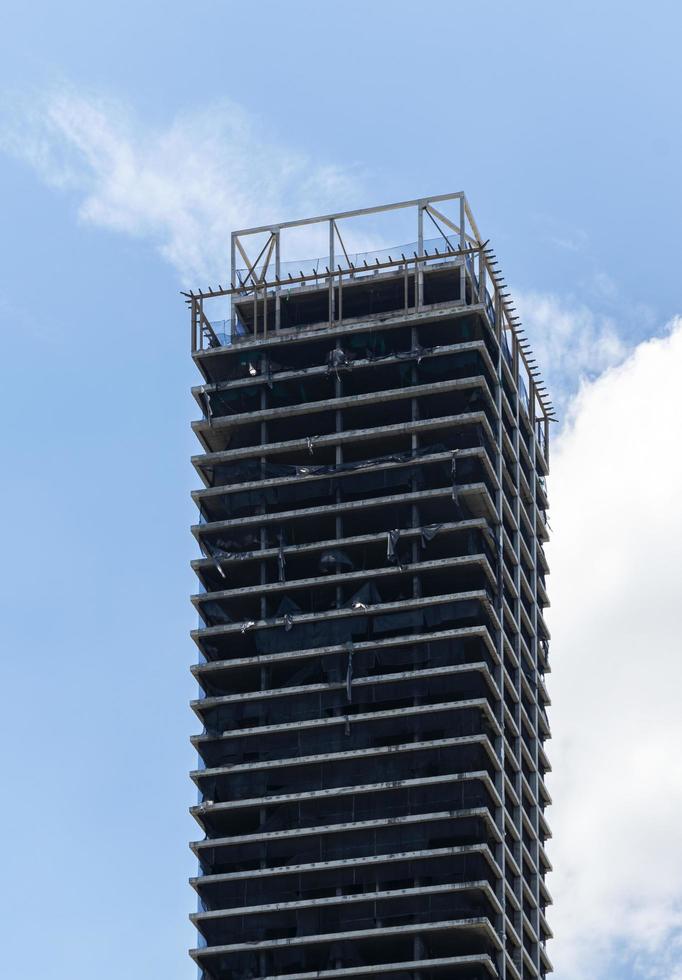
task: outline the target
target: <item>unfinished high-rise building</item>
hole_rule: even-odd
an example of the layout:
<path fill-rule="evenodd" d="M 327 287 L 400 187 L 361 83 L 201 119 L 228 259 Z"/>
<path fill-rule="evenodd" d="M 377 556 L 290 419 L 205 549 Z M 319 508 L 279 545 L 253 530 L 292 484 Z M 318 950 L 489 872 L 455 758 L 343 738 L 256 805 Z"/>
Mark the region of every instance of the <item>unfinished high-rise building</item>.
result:
<path fill-rule="evenodd" d="M 548 975 L 546 808 L 548 631 L 545 622 L 549 402 L 491 250 L 481 238 L 463 193 L 234 232 L 231 287 L 189 293 L 193 358 L 204 379 L 193 391 L 203 417 L 193 425 L 203 451 L 192 460 L 205 486 L 194 494 L 201 517 L 193 530 L 199 544 L 195 675 L 201 691 L 193 706 L 203 726 L 196 738 L 198 803 L 192 810 L 203 835 L 192 846 L 198 859 L 195 962 L 205 980 L 360 978 L 391 980 L 524 980 Z M 358 254 L 354 221 L 415 219 L 410 243 Z M 325 259 L 294 262 L 288 240 L 311 241 L 323 229 Z"/>

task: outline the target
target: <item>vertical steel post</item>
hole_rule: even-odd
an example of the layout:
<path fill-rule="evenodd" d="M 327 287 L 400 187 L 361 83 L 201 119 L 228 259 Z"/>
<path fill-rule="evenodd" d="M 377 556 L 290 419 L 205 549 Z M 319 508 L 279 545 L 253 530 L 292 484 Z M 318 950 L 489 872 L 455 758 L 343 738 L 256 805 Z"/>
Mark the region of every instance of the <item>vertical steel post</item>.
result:
<path fill-rule="evenodd" d="M 415 263 L 415 309 L 420 310 L 423 304 L 423 274 L 422 265 L 420 260 L 423 255 L 424 249 L 424 234 L 423 229 L 424 225 L 423 218 L 424 204 L 421 200 L 417 205 L 418 211 L 418 245 L 417 249 L 418 257 Z"/>
<path fill-rule="evenodd" d="M 281 287 L 280 283 L 281 273 L 281 260 L 280 237 L 280 230 L 277 228 L 272 230 L 275 237 L 275 274 L 277 282 L 275 289 L 275 330 L 278 331 L 281 329 Z"/>
<path fill-rule="evenodd" d="M 335 227 L 334 218 L 329 219 L 329 269 L 330 273 L 329 282 L 329 325 L 332 326 L 334 322 L 335 316 L 334 287 L 334 266 L 335 244 Z"/>
<path fill-rule="evenodd" d="M 463 195 L 459 197 L 459 223 L 460 227 L 459 236 L 459 247 L 462 253 L 466 245 L 465 224 L 466 220 L 465 201 Z M 461 267 L 460 268 L 460 297 L 462 302 L 466 303 L 466 290 L 465 259 L 463 255 Z M 472 284 L 472 300 L 473 298 L 473 282 Z"/>
<path fill-rule="evenodd" d="M 236 289 L 236 238 L 235 233 L 231 233 L 231 240 L 230 276 L 231 289 Z M 233 294 L 230 298 L 230 340 L 233 341 L 236 334 L 236 317 L 235 298 Z"/>

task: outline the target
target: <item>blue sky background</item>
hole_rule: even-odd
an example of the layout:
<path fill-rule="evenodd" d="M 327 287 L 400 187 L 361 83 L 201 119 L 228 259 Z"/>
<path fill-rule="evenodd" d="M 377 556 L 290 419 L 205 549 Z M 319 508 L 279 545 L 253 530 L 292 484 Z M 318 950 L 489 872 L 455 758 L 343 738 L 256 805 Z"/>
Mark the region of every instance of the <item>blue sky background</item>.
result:
<path fill-rule="evenodd" d="M 5 0 L 0 41 L 0 273 L 3 551 L 1 600 L 4 643 L 0 695 L 3 869 L 0 896 L 0 973 L 10 977 L 186 980 L 195 974 L 185 951 L 194 941 L 187 917 L 195 899 L 185 881 L 194 869 L 187 842 L 197 831 L 186 810 L 195 797 L 187 773 L 195 761 L 187 738 L 197 727 L 189 708 L 193 579 L 190 490 L 199 483 L 190 466 L 193 368 L 189 355 L 189 321 L 178 290 L 203 274 L 226 268 L 231 224 L 300 217 L 301 208 L 355 207 L 463 189 L 527 315 L 529 330 L 566 412 L 582 377 L 616 364 L 646 338 L 664 336 L 679 308 L 681 8 L 675 3 L 430 2 L 261 3 L 209 2 L 27 3 Z M 676 976 L 682 956 L 654 973 L 646 939 L 633 947 L 613 926 L 594 977 Z M 141 169 L 162 188 L 154 209 L 138 178 Z M 559 980 L 579 974 L 557 960 Z M 113 159 L 129 159 L 112 178 Z M 93 112 L 75 135 L 71 124 Z"/>

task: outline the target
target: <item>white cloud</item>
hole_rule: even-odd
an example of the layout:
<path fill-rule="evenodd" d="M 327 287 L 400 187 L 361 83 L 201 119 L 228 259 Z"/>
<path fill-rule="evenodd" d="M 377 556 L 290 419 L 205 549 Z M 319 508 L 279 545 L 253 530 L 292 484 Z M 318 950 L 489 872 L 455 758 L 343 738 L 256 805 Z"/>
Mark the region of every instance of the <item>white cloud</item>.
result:
<path fill-rule="evenodd" d="M 224 101 L 202 111 L 180 115 L 164 128 L 140 124 L 118 103 L 63 90 L 52 94 L 20 115 L 5 112 L 0 129 L 0 147 L 29 162 L 49 185 L 76 192 L 80 219 L 98 226 L 153 241 L 165 258 L 175 266 L 184 282 L 199 283 L 227 279 L 230 231 L 236 228 L 339 208 L 357 191 L 357 182 L 350 172 L 311 158 L 265 136 L 263 125 L 235 104 Z M 304 242 L 313 255 L 326 244 L 312 232 Z"/>
<path fill-rule="evenodd" d="M 680 643 L 679 608 L 682 561 L 682 454 L 678 451 L 682 419 L 678 380 L 682 371 L 682 318 L 677 319 L 664 337 L 641 343 L 622 364 L 583 386 L 572 404 L 569 421 L 553 448 L 551 488 L 553 541 L 550 547 L 553 648 L 551 686 L 554 701 L 551 787 L 555 803 L 551 815 L 554 832 L 551 853 L 556 870 L 551 885 L 557 902 L 551 920 L 557 937 L 552 950 L 558 980 L 599 979 L 623 975 L 617 964 L 626 961 L 634 975 L 660 979 L 682 976 L 682 743 L 682 647 Z"/>
<path fill-rule="evenodd" d="M 598 376 L 606 369 L 622 360 L 628 350 L 620 337 L 614 320 L 606 316 L 596 314 L 584 305 L 575 305 L 554 295 L 534 292 L 515 292 L 515 301 L 543 377 L 548 386 L 556 409 L 562 416 L 567 406 L 568 401 L 582 381 Z"/>
<path fill-rule="evenodd" d="M 618 294 L 618 284 L 604 271 L 599 271 L 594 274 L 592 278 L 592 285 L 596 294 L 607 300 L 612 300 L 616 298 Z"/>

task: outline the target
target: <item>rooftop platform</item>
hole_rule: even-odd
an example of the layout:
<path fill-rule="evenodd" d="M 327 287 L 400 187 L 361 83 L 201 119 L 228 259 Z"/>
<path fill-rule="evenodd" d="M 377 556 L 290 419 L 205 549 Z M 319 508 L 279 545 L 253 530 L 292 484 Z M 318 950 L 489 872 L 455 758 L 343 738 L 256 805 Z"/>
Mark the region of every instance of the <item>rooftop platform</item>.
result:
<path fill-rule="evenodd" d="M 217 286 L 184 294 L 192 312 L 192 351 L 201 367 L 202 354 L 227 346 L 261 349 L 265 339 L 343 327 L 346 331 L 353 323 L 370 330 L 373 322 L 406 315 L 427 318 L 458 306 L 482 309 L 499 336 L 508 365 L 517 378 L 522 398 L 537 398 L 540 418 L 553 419 L 552 405 L 492 249 L 482 240 L 464 192 L 448 194 L 240 230 L 232 233 L 230 287 Z M 357 227 L 364 219 L 405 213 L 415 220 L 414 239 L 407 244 L 352 251 L 349 242 L 364 239 Z M 306 259 L 288 258 L 302 230 L 323 229 L 328 244 L 325 255 Z"/>

